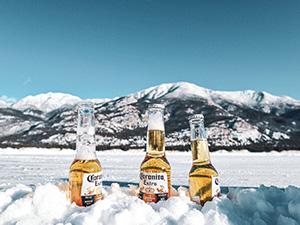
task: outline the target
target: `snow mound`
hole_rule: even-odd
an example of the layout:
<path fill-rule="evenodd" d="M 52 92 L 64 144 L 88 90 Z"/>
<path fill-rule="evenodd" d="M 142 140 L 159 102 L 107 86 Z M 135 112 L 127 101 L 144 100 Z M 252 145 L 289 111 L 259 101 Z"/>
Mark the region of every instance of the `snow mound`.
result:
<path fill-rule="evenodd" d="M 104 199 L 87 208 L 82 208 L 70 203 L 67 197 L 67 192 L 55 185 L 49 183 L 35 188 L 22 185 L 18 185 L 8 189 L 0 191 L 0 224 L 100 224 L 126 224 L 135 225 L 142 224 L 194 224 L 201 225 L 212 224 L 216 225 L 237 224 L 299 224 L 300 220 L 300 189 L 292 186 L 282 189 L 273 186 L 269 187 L 261 186 L 256 189 L 241 189 L 237 188 L 231 189 L 227 195 L 223 195 L 219 198 L 214 198 L 212 202 L 208 202 L 202 207 L 190 201 L 183 191 L 179 191 L 179 196 L 173 197 L 164 202 L 160 202 L 156 204 L 147 204 L 137 198 L 129 189 L 122 189 L 116 184 L 104 188 Z"/>

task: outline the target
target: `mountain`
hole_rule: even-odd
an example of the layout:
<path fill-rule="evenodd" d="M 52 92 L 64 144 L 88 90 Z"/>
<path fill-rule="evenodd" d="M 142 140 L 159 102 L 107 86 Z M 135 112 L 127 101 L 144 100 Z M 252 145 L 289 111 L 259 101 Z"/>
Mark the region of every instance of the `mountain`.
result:
<path fill-rule="evenodd" d="M 0 108 L 5 108 L 10 106 L 11 104 L 10 103 L 6 103 L 5 101 L 0 100 Z"/>
<path fill-rule="evenodd" d="M 145 147 L 147 120 L 146 112 L 149 103 L 163 103 L 166 107 L 165 111 L 166 145 L 167 149 L 189 150 L 189 125 L 187 120 L 188 116 L 197 113 L 202 113 L 205 117 L 205 126 L 211 150 L 224 149 L 248 149 L 252 151 L 262 151 L 279 150 L 300 149 L 300 102 L 286 96 L 274 96 L 265 92 L 245 91 L 227 92 L 215 91 L 184 82 L 164 84 L 146 89 L 129 95 L 113 99 L 93 99 L 95 107 L 96 129 L 96 138 L 98 149 L 105 149 L 120 148 L 124 149 Z M 0 108 L 0 147 L 11 146 L 19 147 L 28 146 L 61 147 L 74 148 L 76 136 L 77 104 L 82 100 L 75 96 L 59 93 L 49 93 L 35 96 L 29 96 L 8 107 Z"/>
<path fill-rule="evenodd" d="M 38 111 L 42 113 L 47 113 L 57 109 L 63 106 L 73 106 L 83 100 L 78 97 L 76 97 L 68 94 L 58 93 L 50 93 L 52 92 L 45 94 L 41 94 L 34 96 L 28 96 L 13 104 L 12 108 L 25 112 L 33 112 Z"/>

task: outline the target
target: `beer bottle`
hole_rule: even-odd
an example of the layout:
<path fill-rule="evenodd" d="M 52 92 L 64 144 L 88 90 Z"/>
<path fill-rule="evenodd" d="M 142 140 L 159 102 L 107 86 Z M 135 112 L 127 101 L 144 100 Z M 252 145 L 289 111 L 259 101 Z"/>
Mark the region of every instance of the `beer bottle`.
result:
<path fill-rule="evenodd" d="M 189 173 L 189 189 L 191 200 L 203 206 L 206 201 L 211 201 L 214 196 L 220 196 L 220 188 L 218 176 L 218 172 L 211 163 L 208 145 L 204 129 L 204 116 L 200 114 L 196 114 L 189 117 L 189 120 L 191 132 L 191 145 L 193 162 L 192 167 Z"/>
<path fill-rule="evenodd" d="M 166 200 L 170 197 L 171 183 L 171 168 L 169 163 L 166 158 L 165 153 L 165 131 L 164 126 L 163 115 L 164 105 L 160 104 L 150 104 L 148 110 L 148 114 L 149 118 L 148 122 L 147 139 L 146 154 L 145 158 L 141 164 L 140 169 L 140 181 L 139 185 L 140 189 L 139 194 L 139 198 L 144 200 L 146 203 L 162 201 Z"/>
<path fill-rule="evenodd" d="M 100 163 L 96 155 L 95 133 L 94 116 L 94 109 L 92 103 L 82 103 L 79 105 L 78 116 L 77 137 L 76 144 L 76 156 L 69 169 L 69 183 L 70 195 L 71 203 L 75 202 L 79 206 L 89 206 L 102 198 L 102 168 Z"/>

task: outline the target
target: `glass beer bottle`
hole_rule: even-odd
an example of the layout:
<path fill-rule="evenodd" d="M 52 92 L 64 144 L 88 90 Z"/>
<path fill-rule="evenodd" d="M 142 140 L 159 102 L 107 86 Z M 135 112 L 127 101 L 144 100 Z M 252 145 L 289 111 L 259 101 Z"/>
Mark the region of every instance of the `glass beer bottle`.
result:
<path fill-rule="evenodd" d="M 78 116 L 77 137 L 76 144 L 76 154 L 75 158 L 70 167 L 69 172 L 69 183 L 70 195 L 71 203 L 75 202 L 79 206 L 89 206 L 102 198 L 102 168 L 100 163 L 96 155 L 95 133 L 94 116 L 94 109 L 92 103 L 82 103 L 79 105 Z"/>
<path fill-rule="evenodd" d="M 191 145 L 193 162 L 192 167 L 189 173 L 189 189 L 191 200 L 203 206 L 206 201 L 211 201 L 214 196 L 220 196 L 220 188 L 218 175 L 217 171 L 211 163 L 208 145 L 204 129 L 204 116 L 200 114 L 196 114 L 189 117 L 190 128 L 191 130 Z"/>
<path fill-rule="evenodd" d="M 141 164 L 140 169 L 140 181 L 139 185 L 140 189 L 139 194 L 139 198 L 144 200 L 146 203 L 162 201 L 166 200 L 170 197 L 171 183 L 171 168 L 169 163 L 166 158 L 165 153 L 165 131 L 164 126 L 163 115 L 164 105 L 160 104 L 150 104 L 148 110 L 148 114 L 149 118 L 148 123 L 147 137 L 146 156 Z"/>

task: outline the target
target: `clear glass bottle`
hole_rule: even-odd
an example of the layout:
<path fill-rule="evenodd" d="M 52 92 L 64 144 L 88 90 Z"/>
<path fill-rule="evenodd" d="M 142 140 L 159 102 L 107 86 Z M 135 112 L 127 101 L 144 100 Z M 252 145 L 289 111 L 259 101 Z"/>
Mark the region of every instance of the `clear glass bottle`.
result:
<path fill-rule="evenodd" d="M 191 132 L 191 142 L 192 154 L 193 162 L 192 167 L 189 173 L 189 189 L 191 200 L 199 204 L 203 205 L 207 201 L 211 201 L 214 196 L 220 196 L 220 188 L 218 175 L 217 171 L 211 163 L 208 145 L 205 133 L 204 126 L 204 116 L 201 114 L 196 114 L 189 117 L 190 128 Z"/>
<path fill-rule="evenodd" d="M 140 169 L 140 187 L 139 198 L 144 200 L 146 202 L 155 202 L 167 200 L 170 196 L 171 184 L 171 168 L 169 163 L 166 158 L 165 153 L 165 131 L 164 126 L 163 115 L 164 105 L 160 104 L 150 104 L 148 110 L 149 119 L 148 122 L 147 139 L 146 154 L 145 158 L 141 164 Z"/>
<path fill-rule="evenodd" d="M 76 156 L 69 169 L 69 183 L 70 195 L 71 203 L 75 202 L 79 206 L 89 206 L 102 198 L 102 168 L 100 163 L 96 155 L 95 133 L 94 116 L 94 108 L 92 103 L 82 103 L 79 105 L 78 116 L 77 137 L 76 144 Z"/>

